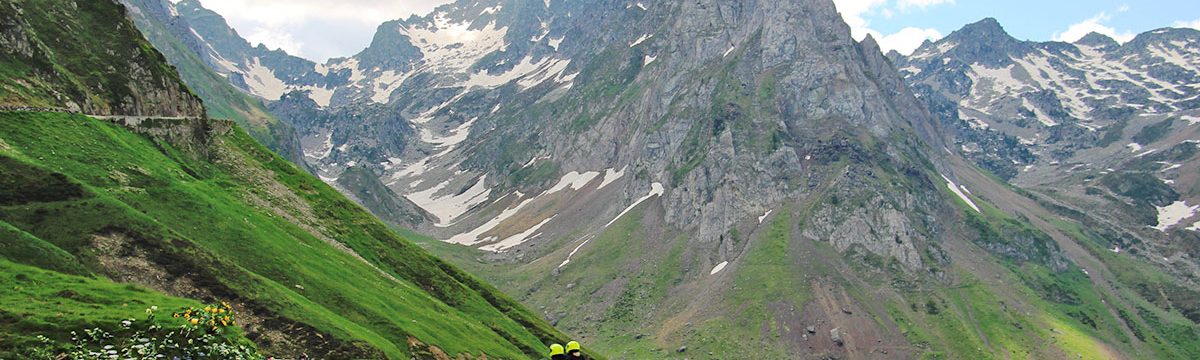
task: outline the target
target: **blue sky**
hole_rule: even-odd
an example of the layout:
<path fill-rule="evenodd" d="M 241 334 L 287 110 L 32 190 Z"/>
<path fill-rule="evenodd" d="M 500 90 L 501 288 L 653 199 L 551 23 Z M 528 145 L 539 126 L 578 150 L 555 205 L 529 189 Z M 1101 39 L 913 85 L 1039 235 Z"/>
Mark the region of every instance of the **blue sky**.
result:
<path fill-rule="evenodd" d="M 990 16 L 998 19 L 1008 32 L 1018 39 L 1043 41 L 1052 40 L 1073 41 L 1093 30 L 1124 41 L 1139 33 L 1167 26 L 1200 27 L 1200 2 L 1180 0 L 1158 0 L 1140 1 L 1118 0 L 1010 0 L 1006 1 L 984 0 L 834 0 L 858 38 L 868 33 L 880 38 L 885 48 L 909 52 L 925 39 L 940 38 L 967 24 Z"/>
<path fill-rule="evenodd" d="M 907 53 L 916 48 L 923 40 L 940 38 L 965 25 L 987 17 L 997 18 L 1010 34 L 1020 39 L 1037 40 L 1074 40 L 1090 31 L 1098 31 L 1123 41 L 1139 33 L 1166 26 L 1184 26 L 1200 28 L 1200 2 L 1180 0 L 1007 0 L 834 0 L 846 21 L 851 25 L 857 38 L 873 34 L 886 50 L 894 49 Z M 369 44 L 377 26 L 384 21 L 425 13 L 449 0 L 200 0 L 203 5 L 223 15 L 238 32 L 255 44 L 263 43 L 272 48 L 281 48 L 291 53 L 320 62 L 329 58 L 354 55 Z M 657 0 L 628 0 L 642 2 L 652 7 Z"/>

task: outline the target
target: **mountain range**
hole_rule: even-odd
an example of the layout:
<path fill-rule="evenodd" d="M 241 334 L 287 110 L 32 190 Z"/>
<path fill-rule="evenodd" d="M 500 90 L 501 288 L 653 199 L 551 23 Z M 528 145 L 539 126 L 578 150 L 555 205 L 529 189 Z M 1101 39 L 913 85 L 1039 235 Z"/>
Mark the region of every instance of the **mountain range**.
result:
<path fill-rule="evenodd" d="M 1193 358 L 1200 357 L 1198 235 L 1196 167 L 1200 32 L 1183 29 L 1152 30 L 1124 44 L 1094 33 L 1074 44 L 1015 40 L 989 18 L 904 55 L 883 53 L 873 38 L 857 41 L 830 0 L 758 1 L 661 1 L 459 0 L 426 14 L 382 23 L 369 47 L 354 56 L 318 63 L 249 43 L 200 1 L 123 0 L 137 26 L 194 89 L 205 104 L 225 103 L 261 117 L 206 111 L 211 116 L 232 118 L 262 142 L 300 166 L 287 171 L 289 180 L 306 170 L 370 211 L 425 250 L 412 249 L 404 239 L 359 244 L 326 234 L 386 273 L 395 263 L 370 254 L 437 254 L 454 279 L 473 285 L 455 267 L 484 278 L 563 332 L 614 358 Z M 465 323 L 489 318 L 493 306 L 519 325 L 499 334 L 515 347 L 487 348 L 488 357 L 532 356 L 540 350 L 532 342 L 563 337 L 487 286 L 467 285 L 489 302 L 477 307 L 434 296 L 466 312 Z M 278 187 L 222 169 L 252 194 Z M 459 353 L 476 354 L 475 343 L 450 347 L 437 333 L 417 339 Z M 397 357 L 385 341 L 366 341 L 359 355 Z M 280 221 L 307 223 L 295 214 Z"/>

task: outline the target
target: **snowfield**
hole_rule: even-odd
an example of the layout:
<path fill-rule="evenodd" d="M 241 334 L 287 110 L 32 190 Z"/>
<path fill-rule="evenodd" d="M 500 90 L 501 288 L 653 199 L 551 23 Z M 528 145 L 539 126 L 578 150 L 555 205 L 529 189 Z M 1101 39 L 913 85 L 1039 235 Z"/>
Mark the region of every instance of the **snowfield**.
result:
<path fill-rule="evenodd" d="M 459 217 L 475 206 L 486 201 L 492 190 L 486 184 L 486 175 L 479 178 L 471 188 L 461 194 L 456 195 L 436 196 L 449 185 L 450 181 L 444 182 L 426 190 L 406 195 L 405 197 L 420 207 L 436 217 L 441 225 L 451 224 Z"/>
<path fill-rule="evenodd" d="M 1200 206 L 1188 206 L 1185 201 L 1178 201 L 1170 205 L 1163 207 L 1157 207 L 1158 213 L 1158 225 L 1151 228 L 1164 232 L 1175 226 L 1181 222 L 1194 216 L 1197 210 Z"/>

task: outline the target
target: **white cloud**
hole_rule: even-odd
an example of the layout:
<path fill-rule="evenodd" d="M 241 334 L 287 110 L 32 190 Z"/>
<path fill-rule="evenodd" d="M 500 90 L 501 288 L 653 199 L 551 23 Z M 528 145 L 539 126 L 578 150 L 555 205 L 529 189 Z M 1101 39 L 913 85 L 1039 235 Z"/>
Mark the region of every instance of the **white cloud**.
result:
<path fill-rule="evenodd" d="M 872 36 L 876 38 L 883 52 L 895 50 L 905 55 L 911 55 L 925 40 L 935 41 L 942 38 L 943 34 L 938 30 L 931 28 L 924 29 L 913 27 L 907 27 L 895 33 L 887 35 L 883 35 L 876 32 L 872 32 Z"/>
<path fill-rule="evenodd" d="M 1200 30 L 1200 19 L 1197 19 L 1189 21 L 1176 21 L 1173 25 L 1173 27 L 1180 28 L 1190 28 Z"/>
<path fill-rule="evenodd" d="M 932 6 L 949 4 L 951 5 L 955 4 L 955 0 L 898 0 L 897 7 L 902 10 L 905 10 L 913 8 L 918 8 L 923 9 Z"/>
<path fill-rule="evenodd" d="M 1065 31 L 1053 34 L 1052 38 L 1054 41 L 1073 42 L 1077 41 L 1092 32 L 1094 32 L 1108 36 L 1121 43 L 1127 42 L 1133 39 L 1136 35 L 1129 31 L 1121 32 L 1110 26 L 1103 24 L 1111 20 L 1112 16 L 1102 12 L 1102 13 L 1078 23 L 1069 26 Z M 1128 9 L 1123 7 L 1122 9 Z"/>
<path fill-rule="evenodd" d="M 384 0 L 340 0 L 336 2 L 325 0 L 201 0 L 202 5 L 228 18 L 251 19 L 270 25 L 282 25 L 308 21 L 316 18 L 325 19 L 336 19 L 359 22 L 375 25 L 390 20 L 416 13 L 425 14 L 437 6 L 450 1 L 446 0 L 424 0 L 406 1 Z"/>
<path fill-rule="evenodd" d="M 835 6 L 841 14 L 843 18 L 851 28 L 853 37 L 860 40 L 870 33 L 870 22 L 866 17 L 874 13 L 875 9 L 885 6 L 889 0 L 834 0 Z"/>
<path fill-rule="evenodd" d="M 412 14 L 425 15 L 437 6 L 446 3 L 451 0 L 339 0 L 335 2 L 324 0 L 200 0 L 203 6 L 220 14 L 235 28 L 253 43 L 261 42 L 271 48 L 283 48 L 289 52 L 319 61 L 335 56 L 347 56 L 365 47 L 369 42 L 377 26 L 386 21 L 406 17 Z M 349 33 L 347 41 L 329 41 L 315 39 L 322 34 L 318 30 L 339 33 Z"/>
<path fill-rule="evenodd" d="M 285 30 L 280 28 L 257 27 L 243 37 L 252 44 L 263 44 L 272 49 L 281 49 L 291 54 L 303 54 L 303 43 L 297 40 L 289 33 Z"/>
<path fill-rule="evenodd" d="M 928 28 L 906 27 L 894 33 L 886 35 L 872 28 L 869 18 L 877 15 L 887 19 L 897 15 L 897 11 L 902 13 L 914 9 L 923 9 L 938 5 L 954 4 L 956 0 L 896 0 L 895 5 L 895 10 L 889 7 L 890 0 L 834 0 L 835 5 L 851 29 L 852 35 L 855 39 L 862 40 L 869 34 L 876 39 L 884 52 L 895 50 L 904 54 L 910 54 L 926 40 L 939 40 L 943 35 L 939 30 Z"/>

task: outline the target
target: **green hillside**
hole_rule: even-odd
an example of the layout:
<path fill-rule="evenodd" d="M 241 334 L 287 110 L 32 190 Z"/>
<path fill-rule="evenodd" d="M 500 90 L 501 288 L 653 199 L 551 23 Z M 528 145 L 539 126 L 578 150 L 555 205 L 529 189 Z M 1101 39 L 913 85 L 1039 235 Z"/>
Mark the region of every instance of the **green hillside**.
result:
<path fill-rule="evenodd" d="M 270 354 L 324 353 L 332 357 L 369 357 L 408 358 L 428 343 L 449 353 L 500 358 L 519 358 L 541 354 L 543 341 L 562 340 L 561 334 L 505 296 L 409 242 L 331 188 L 272 153 L 226 121 L 166 120 L 142 123 L 133 130 L 86 116 L 51 113 L 7 112 L 0 115 L 0 173 L 6 174 L 0 196 L 0 220 L 6 233 L 0 255 L 10 261 L 79 276 L 138 283 L 158 291 L 210 301 L 229 301 L 240 311 L 254 314 L 247 322 L 247 336 Z M 30 343 L 37 333 L 57 334 L 77 325 L 102 323 L 115 315 L 104 311 L 72 313 L 72 322 L 29 322 L 15 332 L 3 335 L 5 343 Z M 166 306 L 186 300 L 148 297 L 143 289 L 116 287 L 106 295 L 116 300 Z M 61 310 L 51 306 L 16 309 L 22 318 L 51 318 Z M 41 292 L 78 291 L 71 282 L 46 282 L 38 285 Z M 20 292 L 4 292 L 2 302 L 8 305 L 30 296 Z"/>
<path fill-rule="evenodd" d="M 206 110 L 161 53 L 149 46 L 117 1 L 46 1 L 0 0 L 0 43 L 0 105 L 14 107 L 58 107 L 109 118 L 60 112 L 2 111 L 0 119 L 0 287 L 0 358 L 72 358 L 117 355 L 105 344 L 140 351 L 152 346 L 198 349 L 213 358 L 255 357 L 254 348 L 269 356 L 331 358 L 526 358 L 542 355 L 546 341 L 565 341 L 561 333 L 493 288 L 427 253 L 319 180 L 258 143 L 232 121 L 205 119 Z M 253 129 L 281 129 L 258 105 L 204 73 L 184 73 L 215 106 L 207 113 L 240 119 Z"/>

